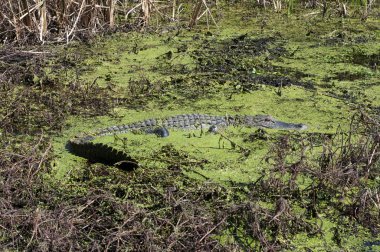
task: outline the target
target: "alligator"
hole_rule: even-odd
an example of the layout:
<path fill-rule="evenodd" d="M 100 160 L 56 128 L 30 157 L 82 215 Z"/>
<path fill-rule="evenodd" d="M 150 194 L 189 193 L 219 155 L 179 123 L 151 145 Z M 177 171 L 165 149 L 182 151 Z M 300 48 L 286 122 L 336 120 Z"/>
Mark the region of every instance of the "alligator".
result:
<path fill-rule="evenodd" d="M 279 121 L 268 115 L 257 115 L 253 116 L 247 115 L 237 115 L 233 116 L 229 115 L 221 116 L 217 115 L 197 114 L 182 114 L 164 118 L 149 119 L 129 124 L 108 127 L 96 131 L 92 134 L 86 134 L 69 140 L 67 144 L 67 149 L 72 153 L 78 156 L 83 157 L 93 162 L 97 162 L 118 167 L 125 170 L 130 170 L 138 167 L 138 162 L 131 157 L 125 152 L 117 150 L 111 146 L 99 143 L 92 143 L 95 138 L 107 135 L 111 135 L 130 132 L 140 132 L 148 134 L 154 134 L 160 137 L 169 137 L 169 132 L 168 128 L 174 128 L 187 130 L 194 129 L 205 129 L 211 132 L 216 132 L 221 128 L 232 126 L 258 127 L 278 129 L 295 130 L 302 130 L 307 128 L 305 124 L 289 123 Z"/>

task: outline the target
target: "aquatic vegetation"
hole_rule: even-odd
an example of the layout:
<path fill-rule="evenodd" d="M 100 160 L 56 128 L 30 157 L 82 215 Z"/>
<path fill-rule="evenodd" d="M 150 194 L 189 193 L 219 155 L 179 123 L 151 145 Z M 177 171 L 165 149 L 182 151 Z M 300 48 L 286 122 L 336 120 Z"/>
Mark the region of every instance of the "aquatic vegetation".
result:
<path fill-rule="evenodd" d="M 251 1 L 239 5 L 255 7 L 238 9 L 223 5 L 227 9 L 219 19 L 218 27 L 202 26 L 204 19 L 200 19 L 192 31 L 176 26 L 172 28 L 162 27 L 157 32 L 114 34 L 83 44 L 77 43 L 52 49 L 49 54 L 40 54 L 33 51 L 12 51 L 12 57 L 7 54 L 8 47 L 0 51 L 1 86 L 0 117 L 0 247 L 11 250 L 160 250 L 228 250 L 276 250 L 352 251 L 377 249 L 379 237 L 379 168 L 379 116 L 380 98 L 378 62 L 379 58 L 379 23 L 370 16 L 377 10 L 367 2 L 369 14 L 366 22 L 349 18 L 355 15 L 352 5 L 345 5 L 346 13 L 337 13 L 335 3 L 324 1 L 319 5 L 312 6 L 317 1 L 275 1 L 278 13 L 273 13 L 265 1 Z M 90 134 L 96 129 L 186 113 L 204 113 L 222 115 L 245 115 L 268 114 L 282 121 L 308 124 L 308 131 L 298 132 L 230 127 L 216 134 L 200 129 L 189 130 L 171 130 L 168 138 L 137 132 L 99 137 L 94 143 L 123 151 L 140 164 L 137 169 L 127 171 L 70 154 L 66 148 L 67 141 L 79 133 Z M 145 14 L 146 21 L 152 22 L 153 12 Z M 300 7 L 317 8 L 301 14 Z M 342 14 L 347 18 L 334 19 Z"/>

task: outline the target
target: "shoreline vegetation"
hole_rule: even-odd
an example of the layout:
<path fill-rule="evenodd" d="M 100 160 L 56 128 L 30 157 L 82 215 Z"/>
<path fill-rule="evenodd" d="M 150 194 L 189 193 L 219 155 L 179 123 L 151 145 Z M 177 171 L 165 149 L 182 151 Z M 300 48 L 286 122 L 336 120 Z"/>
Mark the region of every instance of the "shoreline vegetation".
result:
<path fill-rule="evenodd" d="M 90 0 L 74 1 L 70 0 L 48 1 L 43 0 L 33 1 L 26 0 L 16 1 L 7 0 L 0 8 L 0 28 L 1 32 L 0 39 L 3 43 L 15 43 L 25 45 L 29 43 L 68 43 L 74 40 L 85 41 L 98 34 L 106 34 L 110 32 L 138 30 L 155 31 L 162 26 L 172 27 L 194 28 L 198 23 L 209 26 L 217 26 L 217 22 L 226 6 L 251 9 L 255 12 L 263 12 L 294 15 L 307 11 L 306 15 L 319 16 L 322 20 L 328 18 L 358 18 L 364 21 L 370 18 L 378 19 L 378 8 L 379 2 L 375 0 L 338 0 L 334 1 L 320 0 L 268 0 L 221 2 L 215 1 L 198 0 L 194 3 L 175 0 L 157 2 L 149 0 L 134 1 L 120 0 Z"/>
<path fill-rule="evenodd" d="M 376 0 L 346 1 L 309 0 L 205 1 L 183 2 L 176 0 L 166 2 L 110 0 L 7 1 L 0 8 L 0 163 L 0 250 L 15 251 L 380 251 L 380 40 L 380 5 Z M 125 171 L 71 155 L 65 148 L 66 141 L 79 134 L 85 134 L 100 128 L 185 113 L 233 114 L 269 114 L 280 120 L 307 124 L 308 130 L 300 132 L 258 129 L 232 128 L 215 135 L 196 132 L 170 132 L 170 137 L 163 139 L 138 133 L 98 138 L 98 142 L 130 153 L 140 164 L 134 171 Z"/>

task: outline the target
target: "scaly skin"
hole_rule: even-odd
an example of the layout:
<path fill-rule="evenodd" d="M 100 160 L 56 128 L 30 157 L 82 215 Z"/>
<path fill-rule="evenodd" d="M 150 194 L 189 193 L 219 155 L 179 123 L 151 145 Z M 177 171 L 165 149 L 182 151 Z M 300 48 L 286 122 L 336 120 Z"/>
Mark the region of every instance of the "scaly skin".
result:
<path fill-rule="evenodd" d="M 146 133 L 154 133 L 149 130 L 159 127 L 186 129 L 191 129 L 214 126 L 220 127 L 237 126 L 254 127 L 275 128 L 279 129 L 298 130 L 306 129 L 306 125 L 301 124 L 287 123 L 279 121 L 270 116 L 266 115 L 246 116 L 247 115 L 239 116 L 241 115 L 231 116 L 218 116 L 202 114 L 181 114 L 183 115 L 178 115 L 161 119 L 149 119 L 127 125 L 119 125 L 106 128 L 100 130 L 95 134 L 98 136 L 121 133 L 124 133 L 136 130 L 149 131 Z"/>
<path fill-rule="evenodd" d="M 137 167 L 137 162 L 124 152 L 118 151 L 112 147 L 102 144 L 91 142 L 97 137 L 107 135 L 123 133 L 134 131 L 142 131 L 149 134 L 155 134 L 164 138 L 169 135 L 167 128 L 189 129 L 206 128 L 215 131 L 219 128 L 231 126 L 258 127 L 293 130 L 302 130 L 308 128 L 303 124 L 286 123 L 279 121 L 268 115 L 261 115 L 251 116 L 247 115 L 225 116 L 220 116 L 201 114 L 183 114 L 160 119 L 150 119 L 126 125 L 113 126 L 96 131 L 94 136 L 88 136 L 80 137 L 69 140 L 67 147 L 69 151 L 79 156 L 87 158 L 91 161 L 100 162 L 105 164 L 114 165 L 124 169 L 133 169 Z"/>

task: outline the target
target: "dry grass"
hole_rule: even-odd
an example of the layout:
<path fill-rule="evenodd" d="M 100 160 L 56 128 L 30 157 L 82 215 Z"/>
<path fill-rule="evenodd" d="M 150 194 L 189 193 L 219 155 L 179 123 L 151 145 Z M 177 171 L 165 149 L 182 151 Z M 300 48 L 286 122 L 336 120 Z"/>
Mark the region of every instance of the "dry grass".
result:
<path fill-rule="evenodd" d="M 18 42 L 20 44 L 31 43 L 62 42 L 67 43 L 73 40 L 84 40 L 96 34 L 120 29 L 140 29 L 153 24 L 161 24 L 167 22 L 173 22 L 177 25 L 185 25 L 191 28 L 195 26 L 202 18 L 207 25 L 216 23 L 212 13 L 211 7 L 218 5 L 218 1 L 211 1 L 201 0 L 194 2 L 187 2 L 179 3 L 175 0 L 162 1 L 144 0 L 133 2 L 125 0 L 83 0 L 79 1 L 67 0 L 54 1 L 50 0 L 41 0 L 35 1 L 29 0 L 15 1 L 7 0 L 0 8 L 0 40 L 4 43 Z M 305 0 L 301 1 L 289 0 L 257 0 L 253 6 L 260 7 L 278 12 L 285 10 L 290 14 L 294 12 L 296 8 L 314 8 L 319 11 L 313 13 L 321 13 L 323 17 L 327 15 L 328 10 L 344 17 L 349 16 L 355 9 L 359 9 L 363 20 L 367 18 L 377 3 L 376 0 L 362 1 L 345 1 Z M 183 12 L 184 6 L 190 11 Z M 151 22 L 153 17 L 156 22 Z"/>

